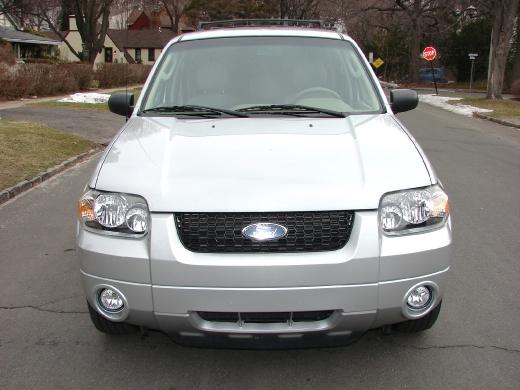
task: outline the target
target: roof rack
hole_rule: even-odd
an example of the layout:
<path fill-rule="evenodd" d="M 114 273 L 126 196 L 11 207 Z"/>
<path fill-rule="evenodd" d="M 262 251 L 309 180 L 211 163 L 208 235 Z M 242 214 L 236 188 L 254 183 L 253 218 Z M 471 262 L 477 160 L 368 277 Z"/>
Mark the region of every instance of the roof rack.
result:
<path fill-rule="evenodd" d="M 288 27 L 303 27 L 307 28 L 330 29 L 330 25 L 320 20 L 287 19 L 236 19 L 232 20 L 228 20 L 204 22 L 199 22 L 197 30 L 208 30 L 222 28 L 253 27 L 279 26 Z"/>

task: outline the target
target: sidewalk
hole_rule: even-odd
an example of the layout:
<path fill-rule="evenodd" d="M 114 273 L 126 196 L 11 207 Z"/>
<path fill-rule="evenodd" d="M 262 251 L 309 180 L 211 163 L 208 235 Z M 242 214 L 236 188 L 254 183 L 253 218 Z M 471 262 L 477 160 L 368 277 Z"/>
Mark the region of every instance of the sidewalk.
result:
<path fill-rule="evenodd" d="M 483 100 L 485 94 L 472 94 L 465 92 L 457 92 L 446 90 L 439 90 L 439 95 L 435 95 L 433 90 L 419 90 L 419 98 L 420 102 L 424 103 L 465 116 L 473 116 L 482 119 L 491 121 L 502 125 L 520 129 L 520 116 L 515 116 L 503 115 L 511 112 L 511 104 L 517 104 L 513 102 L 514 95 L 504 95 L 504 103 L 502 104 L 498 101 Z M 478 101 L 482 98 L 482 104 Z M 520 114 L 520 103 L 518 103 L 519 109 Z M 487 109 L 484 107 L 492 105 Z M 506 110 L 503 108 L 510 107 Z"/>
<path fill-rule="evenodd" d="M 12 109 L 26 106 L 27 104 L 31 104 L 41 102 L 53 101 L 65 98 L 71 95 L 72 94 L 50 96 L 46 97 L 38 98 L 30 99 L 32 98 L 23 98 L 18 100 L 6 101 L 0 101 L 0 110 Z M 141 87 L 144 85 L 138 84 L 136 85 L 129 85 L 128 87 L 122 86 L 113 88 L 105 89 L 94 89 L 86 91 L 75 91 L 78 92 L 84 92 L 107 93 L 112 93 L 110 92 L 125 90 L 127 87 L 129 91 L 130 90 Z"/>

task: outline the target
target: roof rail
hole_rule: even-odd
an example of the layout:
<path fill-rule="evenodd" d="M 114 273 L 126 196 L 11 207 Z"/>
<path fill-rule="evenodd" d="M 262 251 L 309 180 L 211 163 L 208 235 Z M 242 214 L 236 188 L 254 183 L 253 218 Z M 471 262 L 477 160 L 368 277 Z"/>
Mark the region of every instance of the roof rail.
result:
<path fill-rule="evenodd" d="M 252 27 L 273 27 L 277 26 L 290 27 L 303 27 L 307 28 L 330 29 L 330 25 L 320 20 L 287 19 L 235 19 L 233 20 L 228 20 L 204 22 L 199 22 L 197 30 L 208 30 L 222 28 Z"/>

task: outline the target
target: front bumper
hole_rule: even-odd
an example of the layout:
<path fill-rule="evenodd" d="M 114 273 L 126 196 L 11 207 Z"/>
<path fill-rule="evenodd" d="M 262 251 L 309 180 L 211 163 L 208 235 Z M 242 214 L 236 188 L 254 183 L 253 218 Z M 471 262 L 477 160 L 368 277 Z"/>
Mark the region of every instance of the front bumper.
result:
<path fill-rule="evenodd" d="M 173 216 L 162 214 L 152 216 L 152 235 L 139 240 L 105 236 L 78 229 L 78 251 L 81 262 L 83 284 L 90 304 L 110 320 L 123 321 L 198 341 L 212 335 L 219 335 L 232 340 L 254 338 L 258 335 L 269 335 L 280 340 L 296 339 L 318 334 L 332 340 L 384 325 L 403 321 L 410 317 L 403 308 L 405 294 L 415 285 L 426 282 L 434 287 L 435 297 L 434 307 L 442 298 L 445 276 L 449 268 L 451 236 L 451 222 L 438 230 L 422 234 L 399 237 L 382 237 L 377 228 L 377 212 L 358 212 L 349 244 L 339 251 L 304 254 L 277 254 L 217 255 L 199 254 L 187 251 L 178 240 L 173 223 Z M 324 320 L 296 323 L 242 323 L 205 321 L 197 312 L 290 312 L 332 310 L 333 314 Z M 100 310 L 96 297 L 100 287 L 113 286 L 125 296 L 125 312 L 114 316 Z"/>

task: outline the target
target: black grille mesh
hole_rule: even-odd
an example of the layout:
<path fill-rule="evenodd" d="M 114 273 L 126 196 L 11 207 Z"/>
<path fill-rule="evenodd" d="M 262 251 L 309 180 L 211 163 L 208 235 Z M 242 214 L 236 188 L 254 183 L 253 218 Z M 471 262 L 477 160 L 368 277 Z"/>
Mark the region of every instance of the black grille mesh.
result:
<path fill-rule="evenodd" d="M 288 312 L 247 312 L 243 313 L 235 312 L 206 312 L 200 311 L 196 313 L 204 320 L 214 322 L 229 322 L 233 323 L 237 322 L 250 323 L 279 323 L 302 322 L 311 322 L 324 320 L 330 317 L 335 312 L 332 310 L 325 310 L 323 311 Z"/>
<path fill-rule="evenodd" d="M 348 211 L 321 211 L 317 212 L 282 212 L 260 213 L 175 213 L 175 220 L 178 233 L 181 241 L 188 250 L 195 252 L 209 253 L 258 252 L 299 252 L 328 251 L 340 249 L 348 242 L 354 221 L 354 212 Z M 242 236 L 242 229 L 252 223 L 277 223 L 287 228 L 287 235 L 283 238 L 273 241 L 253 241 Z"/>

